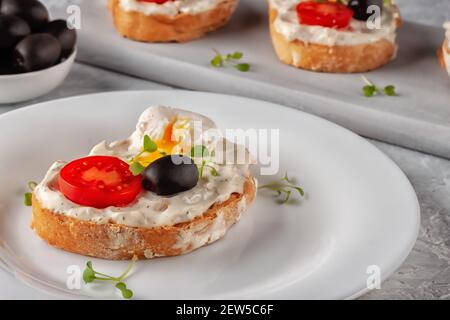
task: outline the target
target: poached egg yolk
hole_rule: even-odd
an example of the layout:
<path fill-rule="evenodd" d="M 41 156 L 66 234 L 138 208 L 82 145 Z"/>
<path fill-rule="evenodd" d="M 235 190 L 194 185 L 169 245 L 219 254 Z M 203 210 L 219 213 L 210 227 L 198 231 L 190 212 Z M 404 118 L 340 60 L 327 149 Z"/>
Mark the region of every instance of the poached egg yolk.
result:
<path fill-rule="evenodd" d="M 170 122 L 166 127 L 163 134 L 161 139 L 155 140 L 155 142 L 157 145 L 157 151 L 151 153 L 145 152 L 136 159 L 142 165 L 146 167 L 151 163 L 160 158 L 164 156 L 173 154 L 175 153 L 179 154 L 183 154 L 188 150 L 183 150 L 180 144 L 186 137 L 186 131 L 190 128 L 190 123 L 189 119 L 185 119 L 177 118 Z"/>

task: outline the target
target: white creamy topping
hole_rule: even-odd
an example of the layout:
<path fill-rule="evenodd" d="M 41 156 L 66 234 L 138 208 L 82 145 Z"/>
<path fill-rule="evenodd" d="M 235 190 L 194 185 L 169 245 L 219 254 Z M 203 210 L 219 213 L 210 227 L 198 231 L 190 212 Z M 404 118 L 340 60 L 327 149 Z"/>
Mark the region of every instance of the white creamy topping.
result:
<path fill-rule="evenodd" d="M 450 33 L 450 21 L 444 24 L 444 27 L 446 30 L 447 50 L 444 49 L 446 48 L 443 48 L 443 54 L 445 65 L 447 69 L 447 72 L 450 74 Z"/>
<path fill-rule="evenodd" d="M 100 223 L 108 223 L 109 221 L 130 226 L 141 227 L 165 226 L 190 221 L 207 211 L 213 204 L 225 202 L 234 193 L 242 193 L 246 178 L 249 174 L 248 169 L 248 164 L 223 164 L 212 157 L 212 165 L 218 170 L 219 176 L 213 176 L 210 170 L 204 170 L 203 177 L 194 188 L 171 197 L 161 197 L 144 190 L 135 202 L 125 207 L 110 207 L 103 209 L 79 206 L 66 198 L 58 189 L 58 179 L 60 170 L 65 166 L 66 162 L 58 161 L 53 164 L 42 181 L 35 189 L 35 196 L 43 207 L 56 213 L 62 214 L 82 220 L 88 220 Z M 177 121 L 180 125 L 185 125 L 187 120 L 189 124 L 185 136 L 194 135 L 193 123 L 201 121 L 203 133 L 209 129 L 216 129 L 215 124 L 209 119 L 198 114 L 176 109 L 164 107 L 154 107 L 146 110 L 141 116 L 134 132 L 128 139 L 111 143 L 102 142 L 93 148 L 89 155 L 107 155 L 116 156 L 125 160 L 137 154 L 141 149 L 144 135 L 148 134 L 154 140 L 161 138 L 167 124 L 175 119 L 173 135 L 177 136 Z M 201 142 L 211 148 L 213 143 L 222 144 L 224 140 L 221 136 L 215 143 L 211 138 Z M 192 138 L 188 137 L 176 147 L 187 148 L 183 145 Z"/>
<path fill-rule="evenodd" d="M 147 2 L 143 2 L 135 0 L 120 0 L 120 4 L 121 8 L 125 11 L 137 11 L 142 13 L 146 15 L 163 15 L 174 16 L 178 14 L 195 14 L 211 10 L 219 3 L 224 0 L 184 0 L 168 1 L 162 4 L 153 3 Z"/>
<path fill-rule="evenodd" d="M 399 15 L 398 11 L 395 7 L 384 6 L 381 21 L 381 28 L 377 29 L 368 29 L 366 22 L 352 19 L 348 27 L 341 29 L 330 28 L 318 26 L 300 24 L 296 10 L 296 6 L 304 0 L 269 0 L 270 6 L 278 12 L 278 16 L 274 22 L 274 26 L 276 31 L 284 36 L 288 41 L 300 40 L 306 43 L 312 43 L 330 46 L 339 45 L 354 45 L 370 43 L 385 39 L 395 44 L 397 23 L 396 21 Z"/>

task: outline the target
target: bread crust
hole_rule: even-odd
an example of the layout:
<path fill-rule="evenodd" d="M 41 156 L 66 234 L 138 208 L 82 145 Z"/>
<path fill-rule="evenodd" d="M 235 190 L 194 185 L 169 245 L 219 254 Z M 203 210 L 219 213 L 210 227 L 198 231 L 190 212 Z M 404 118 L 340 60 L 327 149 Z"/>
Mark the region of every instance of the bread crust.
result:
<path fill-rule="evenodd" d="M 223 237 L 230 227 L 240 219 L 242 213 L 254 199 L 256 194 L 256 183 L 253 177 L 248 177 L 244 185 L 243 194 L 233 193 L 227 201 L 219 204 L 215 204 L 202 215 L 191 221 L 169 226 L 147 228 L 137 227 L 132 227 L 111 222 L 104 224 L 98 224 L 94 222 L 81 220 L 50 211 L 42 206 L 33 194 L 32 203 L 32 227 L 39 236 L 53 246 L 67 251 L 83 255 L 112 260 L 129 260 L 135 255 L 140 259 L 147 259 L 156 257 L 181 255 L 192 251 L 200 247 L 211 243 Z"/>
<path fill-rule="evenodd" d="M 339 73 L 355 73 L 364 72 L 379 68 L 389 62 L 396 55 L 397 45 L 389 41 L 384 39 L 371 43 L 355 45 L 345 46 L 340 45 L 330 46 L 312 43 L 306 43 L 300 40 L 289 41 L 281 34 L 275 30 L 274 23 L 278 13 L 276 9 L 269 7 L 269 11 L 270 31 L 274 48 L 279 59 L 284 63 L 295 67 L 318 72 Z M 401 22 L 400 18 L 397 22 L 399 26 Z"/>
<path fill-rule="evenodd" d="M 213 31 L 225 25 L 229 20 L 237 7 L 239 0 L 223 0 L 213 9 L 193 15 L 189 14 L 179 14 L 175 16 L 157 15 L 146 15 L 137 11 L 124 11 L 120 6 L 119 0 L 108 0 L 108 7 L 112 15 L 114 24 L 118 32 L 123 36 L 133 40 L 145 42 L 185 42 L 202 37 L 205 33 Z"/>

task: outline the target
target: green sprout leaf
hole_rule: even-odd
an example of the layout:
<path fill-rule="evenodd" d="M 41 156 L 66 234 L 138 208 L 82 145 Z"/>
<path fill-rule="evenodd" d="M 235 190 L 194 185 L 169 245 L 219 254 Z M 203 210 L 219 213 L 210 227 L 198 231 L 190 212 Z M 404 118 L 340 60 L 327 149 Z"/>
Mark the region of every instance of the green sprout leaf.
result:
<path fill-rule="evenodd" d="M 305 194 L 304 190 L 300 187 L 294 187 L 295 191 L 296 189 L 300 195 L 301 196 L 303 197 Z"/>
<path fill-rule="evenodd" d="M 268 189 L 274 191 L 278 203 L 283 204 L 288 203 L 292 195 L 292 191 L 297 191 L 300 197 L 304 197 L 305 193 L 303 189 L 299 186 L 295 185 L 295 181 L 289 178 L 288 174 L 286 173 L 283 178 L 279 179 L 267 184 L 261 186 L 257 189 Z"/>
<path fill-rule="evenodd" d="M 241 52 L 235 52 L 231 55 L 232 59 L 239 60 L 243 57 L 243 53 Z"/>
<path fill-rule="evenodd" d="M 86 267 L 83 273 L 83 279 L 85 283 L 90 283 L 94 281 L 96 277 L 95 273 L 92 268 L 92 262 L 90 261 L 88 261 L 86 265 Z"/>
<path fill-rule="evenodd" d="M 207 162 L 203 160 L 201 164 L 201 165 L 198 166 L 199 176 L 200 180 L 203 176 L 203 174 L 206 163 Z"/>
<path fill-rule="evenodd" d="M 155 152 L 158 148 L 156 143 L 147 135 L 145 135 L 144 138 L 143 145 L 143 149 L 147 152 L 151 153 Z"/>
<path fill-rule="evenodd" d="M 235 68 L 242 72 L 248 72 L 250 69 L 250 65 L 247 63 L 242 63 L 235 65 Z"/>
<path fill-rule="evenodd" d="M 143 139 L 143 144 L 142 151 L 134 157 L 129 161 L 129 168 L 132 173 L 132 174 L 136 176 L 140 174 L 145 170 L 145 166 L 142 165 L 138 160 L 140 156 L 146 152 L 151 153 L 156 152 L 158 149 L 156 142 L 151 139 L 148 135 L 145 135 Z"/>
<path fill-rule="evenodd" d="M 123 298 L 128 299 L 132 298 L 133 294 L 132 290 L 128 289 L 126 285 L 123 281 L 128 275 L 138 258 L 134 255 L 126 270 L 119 277 L 115 277 L 104 274 L 94 270 L 91 261 L 86 262 L 86 267 L 83 273 L 83 279 L 86 284 L 91 283 L 97 280 L 116 282 L 115 287 L 121 291 Z"/>
<path fill-rule="evenodd" d="M 382 91 L 372 82 L 366 77 L 365 76 L 361 76 L 362 80 L 367 84 L 362 88 L 363 95 L 366 97 L 372 97 L 376 94 L 380 94 L 382 95 L 383 93 L 388 96 L 396 96 L 395 86 L 391 85 L 389 85 L 385 86 L 383 91 Z"/>
<path fill-rule="evenodd" d="M 212 156 L 215 152 L 215 150 L 209 151 L 207 147 L 203 145 L 196 145 L 191 148 L 190 155 L 193 158 L 201 158 L 202 160 L 200 164 L 197 164 L 200 179 L 202 178 L 206 168 L 210 169 L 210 171 L 211 175 L 215 177 L 220 175 L 217 169 L 212 165 L 212 161 L 206 157 Z"/>
<path fill-rule="evenodd" d="M 210 63 L 211 63 L 211 65 L 217 68 L 222 67 L 223 63 L 223 59 L 221 55 L 219 54 L 217 55 L 212 59 Z"/>
<path fill-rule="evenodd" d="M 209 168 L 211 169 L 211 175 L 217 177 L 215 176 L 219 176 L 219 174 L 217 170 L 216 169 L 216 168 L 210 166 Z"/>
<path fill-rule="evenodd" d="M 129 167 L 130 170 L 134 176 L 137 176 L 143 173 L 145 169 L 145 167 L 137 161 L 133 162 L 132 162 Z"/>
<path fill-rule="evenodd" d="M 243 53 L 241 52 L 233 52 L 235 53 L 231 53 L 226 55 L 224 60 L 230 62 L 228 61 L 235 60 L 239 60 L 243 57 Z"/>
<path fill-rule="evenodd" d="M 34 190 L 37 186 L 38 184 L 37 183 L 33 181 L 29 181 L 27 184 L 28 188 L 32 191 L 34 191 Z"/>
<path fill-rule="evenodd" d="M 389 85 L 384 88 L 385 95 L 386 94 L 388 96 L 396 96 L 395 86 L 391 85 Z"/>
<path fill-rule="evenodd" d="M 238 63 L 238 61 L 242 58 L 244 54 L 242 52 L 238 51 L 224 55 L 221 54 L 218 50 L 214 49 L 213 49 L 216 54 L 212 60 L 210 61 L 211 65 L 217 68 L 227 65 L 231 66 L 238 70 L 242 72 L 248 72 L 250 69 L 250 64 L 246 63 Z"/>
<path fill-rule="evenodd" d="M 363 87 L 363 93 L 365 97 L 373 97 L 376 92 L 376 87 L 372 85 L 367 85 Z"/>
<path fill-rule="evenodd" d="M 32 193 L 37 186 L 37 183 L 33 181 L 29 181 L 27 184 L 28 189 L 32 192 L 28 192 L 24 193 L 24 198 L 23 202 L 25 206 L 32 206 Z"/>
<path fill-rule="evenodd" d="M 120 290 L 122 294 L 123 298 L 127 299 L 131 299 L 133 295 L 133 292 L 127 288 L 125 283 L 123 282 L 119 282 L 116 284 L 116 288 Z"/>
<path fill-rule="evenodd" d="M 199 169 L 199 173 L 200 179 L 202 176 L 200 173 L 203 174 L 204 168 L 209 168 L 210 170 L 211 175 L 215 177 L 219 176 L 219 172 L 217 170 L 214 166 L 207 164 L 211 162 L 203 161 L 203 162 Z"/>
<path fill-rule="evenodd" d="M 203 145 L 196 145 L 191 148 L 191 152 L 190 153 L 192 158 L 204 158 L 209 156 L 209 151 L 207 147 Z"/>
<path fill-rule="evenodd" d="M 32 206 L 32 193 L 28 192 L 24 194 L 24 205 L 27 206 Z"/>

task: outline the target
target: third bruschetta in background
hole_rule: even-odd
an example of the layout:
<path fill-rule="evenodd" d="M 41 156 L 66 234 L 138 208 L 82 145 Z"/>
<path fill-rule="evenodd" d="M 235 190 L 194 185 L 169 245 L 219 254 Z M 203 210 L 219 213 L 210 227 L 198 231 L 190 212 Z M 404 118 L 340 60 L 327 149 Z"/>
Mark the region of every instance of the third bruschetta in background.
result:
<path fill-rule="evenodd" d="M 192 40 L 200 37 L 225 25 L 231 17 L 238 4 L 239 0 L 108 0 L 108 6 L 113 18 L 114 25 L 119 33 L 125 37 L 133 40 L 147 42 L 183 42 Z"/>
<path fill-rule="evenodd" d="M 269 0 L 269 7 L 270 27 L 274 48 L 280 60 L 285 63 L 296 67 L 314 71 L 337 73 L 346 73 L 363 72 L 379 68 L 395 57 L 397 49 L 396 38 L 396 32 L 401 22 L 399 8 L 390 1 L 376 0 L 342 0 L 338 1 L 286 0 Z"/>

